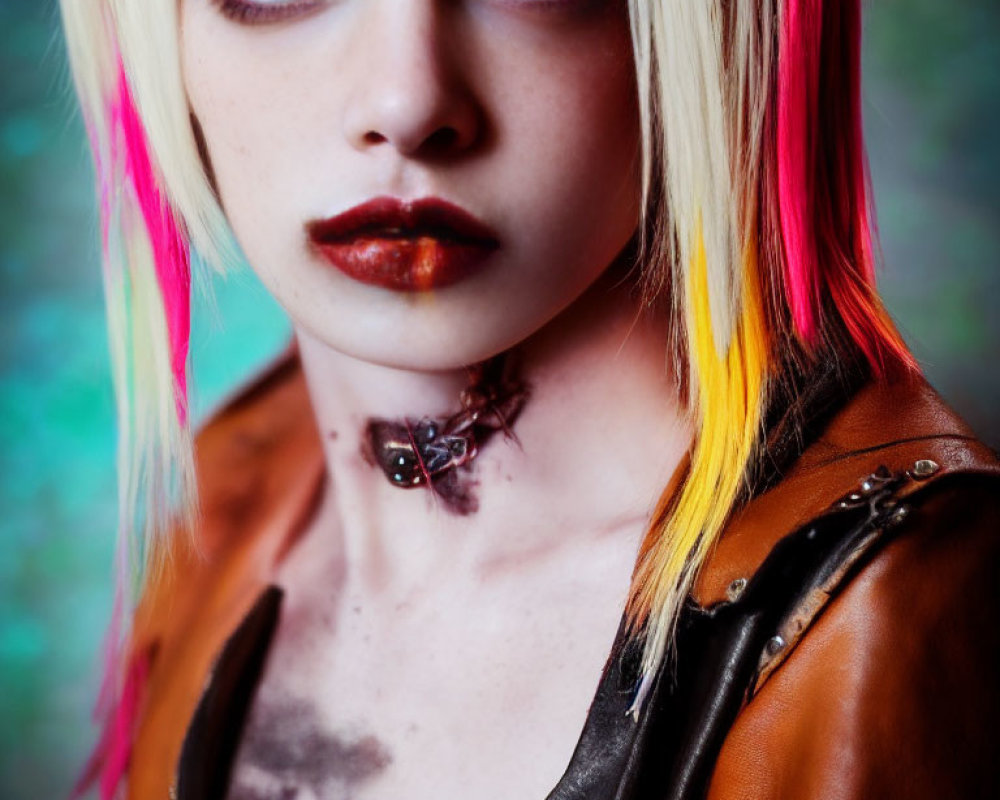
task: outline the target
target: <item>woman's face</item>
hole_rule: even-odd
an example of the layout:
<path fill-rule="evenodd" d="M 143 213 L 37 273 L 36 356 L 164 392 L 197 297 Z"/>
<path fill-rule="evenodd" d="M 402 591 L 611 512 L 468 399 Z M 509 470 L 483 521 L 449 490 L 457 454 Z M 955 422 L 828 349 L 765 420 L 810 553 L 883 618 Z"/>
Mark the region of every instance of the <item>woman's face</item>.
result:
<path fill-rule="evenodd" d="M 182 0 L 182 58 L 189 101 L 200 123 L 224 209 L 248 261 L 297 324 L 338 351 L 369 361 L 408 369 L 445 369 L 482 360 L 526 339 L 579 297 L 624 247 L 637 226 L 639 201 L 638 120 L 627 10 L 619 0 Z M 436 200 L 461 208 L 488 230 L 470 230 L 440 210 Z M 366 207 L 323 228 L 315 224 L 375 199 L 384 217 Z"/>

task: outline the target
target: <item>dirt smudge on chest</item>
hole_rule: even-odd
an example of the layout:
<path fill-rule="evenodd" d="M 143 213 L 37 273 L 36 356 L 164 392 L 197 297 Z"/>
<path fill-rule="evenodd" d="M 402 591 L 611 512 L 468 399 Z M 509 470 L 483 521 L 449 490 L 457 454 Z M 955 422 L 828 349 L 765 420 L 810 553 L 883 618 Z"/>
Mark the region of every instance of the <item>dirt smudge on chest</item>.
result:
<path fill-rule="evenodd" d="M 372 735 L 351 736 L 328 730 L 319 718 L 312 704 L 302 700 L 286 699 L 259 702 L 253 708 L 238 752 L 229 800 L 256 800 L 263 797 L 302 800 L 313 797 L 334 800 L 349 800 L 360 785 L 376 778 L 393 761 L 389 751 L 379 739 Z"/>

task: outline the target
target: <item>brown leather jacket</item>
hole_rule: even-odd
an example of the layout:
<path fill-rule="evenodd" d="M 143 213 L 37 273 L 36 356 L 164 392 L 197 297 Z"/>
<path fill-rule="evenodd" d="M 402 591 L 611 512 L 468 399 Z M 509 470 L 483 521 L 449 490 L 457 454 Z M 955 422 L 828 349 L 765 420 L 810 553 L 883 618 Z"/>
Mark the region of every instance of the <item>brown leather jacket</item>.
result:
<path fill-rule="evenodd" d="M 889 384 L 869 383 L 853 394 L 811 444 L 732 520 L 700 577 L 682 623 L 676 680 L 663 678 L 638 722 L 622 713 L 636 654 L 616 640 L 573 759 L 550 800 L 663 800 L 667 798 L 758 799 L 1000 797 L 1000 685 L 1000 464 L 924 383 L 917 379 Z M 323 454 L 294 348 L 217 412 L 198 435 L 197 456 L 203 518 L 196 538 L 178 537 L 168 567 L 149 583 L 136 617 L 132 652 L 150 663 L 128 771 L 128 797 L 134 799 L 222 797 L 240 726 L 276 617 L 280 594 L 269 588 L 275 566 L 294 541 L 318 499 L 323 477 Z"/>

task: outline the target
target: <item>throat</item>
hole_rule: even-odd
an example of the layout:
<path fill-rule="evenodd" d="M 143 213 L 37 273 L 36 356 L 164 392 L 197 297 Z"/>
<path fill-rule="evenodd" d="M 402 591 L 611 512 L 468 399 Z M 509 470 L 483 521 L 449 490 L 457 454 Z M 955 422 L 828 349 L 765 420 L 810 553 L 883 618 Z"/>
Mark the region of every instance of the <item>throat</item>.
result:
<path fill-rule="evenodd" d="M 528 386 L 516 376 L 512 354 L 505 353 L 468 368 L 469 384 L 458 396 L 458 411 L 438 416 L 395 419 L 371 418 L 367 421 L 362 439 L 364 456 L 368 462 L 382 471 L 391 485 L 404 489 L 421 488 L 431 491 L 442 500 L 446 509 L 460 515 L 472 514 L 480 507 L 475 492 L 474 459 L 497 433 L 517 443 L 513 427 L 529 396 Z"/>

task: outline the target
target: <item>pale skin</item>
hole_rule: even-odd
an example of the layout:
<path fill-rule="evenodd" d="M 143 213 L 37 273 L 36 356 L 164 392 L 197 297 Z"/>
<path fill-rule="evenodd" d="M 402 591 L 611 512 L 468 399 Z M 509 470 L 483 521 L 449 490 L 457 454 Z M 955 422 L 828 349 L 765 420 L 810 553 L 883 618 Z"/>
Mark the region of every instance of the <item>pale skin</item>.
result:
<path fill-rule="evenodd" d="M 691 435 L 666 366 L 667 329 L 663 314 L 640 313 L 635 274 L 619 258 L 639 223 L 638 123 L 627 16 L 623 5 L 578 0 L 338 0 L 253 26 L 225 18 L 213 0 L 182 0 L 182 55 L 190 104 L 202 127 L 226 214 L 250 264 L 290 314 L 328 463 L 326 487 L 318 511 L 274 578 L 286 590 L 282 614 L 240 750 L 230 796 L 383 800 L 541 798 L 556 784 L 573 751 L 623 610 L 636 553 L 654 503 L 689 445 Z M 481 271 L 451 287 L 416 294 L 363 285 L 324 264 L 304 248 L 303 224 L 378 196 L 446 198 L 496 229 L 501 245 Z M 474 462 L 478 511 L 464 516 L 449 513 L 427 490 L 395 488 L 360 455 L 365 420 L 451 413 L 467 380 L 463 367 L 516 346 L 532 396 L 514 427 L 519 442 L 493 438 Z"/>

